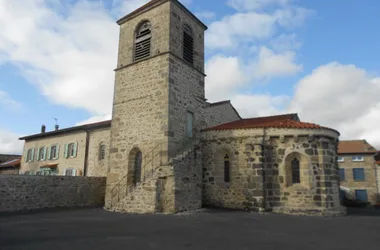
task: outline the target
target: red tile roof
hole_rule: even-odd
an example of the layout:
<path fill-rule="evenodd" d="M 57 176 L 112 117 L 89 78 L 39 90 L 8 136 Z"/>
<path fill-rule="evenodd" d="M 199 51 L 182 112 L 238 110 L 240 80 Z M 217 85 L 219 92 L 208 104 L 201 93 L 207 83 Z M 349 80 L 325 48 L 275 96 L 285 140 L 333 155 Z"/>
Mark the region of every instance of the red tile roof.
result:
<path fill-rule="evenodd" d="M 373 154 L 377 152 L 376 149 L 365 140 L 351 140 L 343 141 L 343 140 L 339 142 L 338 150 L 338 154 L 342 154 L 361 153 L 369 153 Z"/>
<path fill-rule="evenodd" d="M 285 128 L 306 129 L 326 129 L 334 131 L 339 134 L 339 132 L 333 129 L 321 126 L 316 124 L 303 122 L 299 121 L 298 114 L 285 114 L 283 115 L 271 116 L 245 119 L 223 124 L 213 127 L 205 129 L 204 131 L 215 130 L 228 130 L 239 129 L 262 128 Z"/>
<path fill-rule="evenodd" d="M 378 161 L 374 162 L 378 165 L 380 165 L 380 161 Z"/>

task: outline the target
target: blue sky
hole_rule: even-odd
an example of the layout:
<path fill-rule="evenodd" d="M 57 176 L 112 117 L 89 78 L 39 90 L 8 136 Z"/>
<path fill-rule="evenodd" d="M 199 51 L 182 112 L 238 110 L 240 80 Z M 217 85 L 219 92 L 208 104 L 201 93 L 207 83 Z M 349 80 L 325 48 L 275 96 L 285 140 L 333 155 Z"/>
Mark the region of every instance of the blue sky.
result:
<path fill-rule="evenodd" d="M 378 59 L 380 55 L 380 31 L 377 26 L 380 22 L 380 2 L 375 0 L 298 1 L 294 0 L 187 0 L 183 3 L 209 26 L 206 36 L 206 96 L 211 101 L 230 99 L 244 117 L 271 115 L 296 111 L 302 120 L 332 127 L 341 132 L 341 139 L 366 139 L 380 149 L 380 97 L 380 65 Z M 110 118 L 118 36 L 116 20 L 147 1 L 141 0 L 74 0 L 68 1 L 50 0 L 0 0 L 0 81 L 0 153 L 20 153 L 23 145 L 16 140 L 20 136 L 39 132 L 41 124 L 46 124 L 49 130 L 54 128 L 54 117 L 58 118 L 61 128 Z"/>

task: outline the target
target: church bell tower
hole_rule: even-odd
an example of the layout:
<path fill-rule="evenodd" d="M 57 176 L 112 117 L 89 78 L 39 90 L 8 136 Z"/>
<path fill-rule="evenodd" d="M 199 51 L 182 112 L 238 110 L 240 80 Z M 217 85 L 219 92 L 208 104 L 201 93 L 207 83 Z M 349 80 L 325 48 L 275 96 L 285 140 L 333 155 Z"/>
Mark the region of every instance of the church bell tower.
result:
<path fill-rule="evenodd" d="M 120 28 L 118 58 L 116 70 L 110 145 L 110 164 L 107 179 L 106 208 L 133 212 L 139 210 L 173 212 L 197 208 L 201 205 L 200 189 L 201 177 L 199 173 L 201 166 L 195 159 L 197 152 L 187 153 L 188 148 L 197 138 L 203 122 L 203 110 L 205 103 L 204 82 L 204 33 L 207 27 L 177 0 L 153 0 L 117 21 Z M 146 204 L 141 206 L 132 196 L 144 197 Z M 189 160 L 178 160 L 177 154 L 186 155 Z M 184 193 L 193 193 L 187 205 Z"/>

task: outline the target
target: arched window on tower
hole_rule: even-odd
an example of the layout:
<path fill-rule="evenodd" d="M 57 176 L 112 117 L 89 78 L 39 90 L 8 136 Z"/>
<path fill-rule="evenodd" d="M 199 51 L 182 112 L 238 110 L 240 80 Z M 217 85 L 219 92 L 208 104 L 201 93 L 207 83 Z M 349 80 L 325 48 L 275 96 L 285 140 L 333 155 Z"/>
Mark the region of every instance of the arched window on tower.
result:
<path fill-rule="evenodd" d="M 142 171 L 141 173 L 142 163 L 142 155 L 141 151 L 137 151 L 135 155 L 134 164 L 134 173 L 133 184 L 135 185 L 140 182 L 141 182 L 141 177 Z"/>
<path fill-rule="evenodd" d="M 229 156 L 227 153 L 224 158 L 224 181 L 226 182 L 230 182 L 230 161 Z"/>
<path fill-rule="evenodd" d="M 146 21 L 139 25 L 135 35 L 135 42 L 134 61 L 136 61 L 149 57 L 151 53 L 151 36 L 152 38 L 151 29 L 151 23 L 148 21 Z"/>
<path fill-rule="evenodd" d="M 183 42 L 183 59 L 188 62 L 188 63 L 193 64 L 194 60 L 194 43 L 193 34 L 192 30 L 189 25 L 184 25 Z"/>
<path fill-rule="evenodd" d="M 295 184 L 300 183 L 300 163 L 298 159 L 294 158 L 291 163 L 291 170 L 292 180 L 292 184 Z"/>

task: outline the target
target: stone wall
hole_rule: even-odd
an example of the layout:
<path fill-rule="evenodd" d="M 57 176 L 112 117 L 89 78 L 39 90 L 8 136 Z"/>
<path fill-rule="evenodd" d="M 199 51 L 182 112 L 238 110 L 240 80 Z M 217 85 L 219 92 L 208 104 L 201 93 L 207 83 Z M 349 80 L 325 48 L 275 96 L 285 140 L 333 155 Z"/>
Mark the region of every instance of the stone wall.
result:
<path fill-rule="evenodd" d="M 48 208 L 62 208 L 85 207 L 99 207 L 104 204 L 105 188 L 106 181 L 104 177 L 90 177 L 46 176 L 12 176 L 0 175 L 0 212 L 8 212 Z"/>
<path fill-rule="evenodd" d="M 214 105 L 212 105 L 212 104 L 205 109 L 205 121 L 207 125 L 207 127 L 211 127 L 230 122 L 235 121 L 240 119 L 239 115 L 237 114 L 232 105 L 230 102 L 223 102 L 225 103 Z"/>
<path fill-rule="evenodd" d="M 109 165 L 109 150 L 110 144 L 109 146 L 110 136 L 110 128 L 107 128 L 99 130 L 91 131 L 89 139 L 88 162 L 88 167 L 87 176 L 94 176 L 103 177 L 107 176 L 108 169 Z M 100 145 L 104 145 L 106 149 L 105 154 L 105 159 L 100 159 Z"/>
<path fill-rule="evenodd" d="M 340 185 L 341 185 L 350 189 L 355 193 L 355 190 L 367 190 L 368 201 L 372 204 L 376 204 L 377 200 L 376 199 L 376 195 L 378 192 L 376 172 L 374 159 L 373 155 L 363 155 L 364 161 L 360 161 L 358 162 L 352 161 L 352 155 L 338 155 L 344 157 L 344 162 L 338 162 L 340 168 L 345 169 L 345 180 L 340 180 Z M 364 168 L 364 172 L 365 180 L 363 181 L 355 181 L 353 177 L 353 168 Z"/>
<path fill-rule="evenodd" d="M 264 209 L 282 213 L 337 215 L 344 213 L 344 209 L 340 206 L 338 172 L 336 160 L 337 134 L 327 130 L 285 129 L 252 129 L 248 130 L 208 131 L 204 133 L 203 158 L 204 165 L 203 172 L 203 205 L 231 208 L 257 210 Z M 300 163 L 300 171 L 301 183 L 293 184 L 291 180 L 291 162 L 296 157 Z M 230 182 L 224 182 L 224 162 L 227 154 L 230 162 L 231 178 Z M 264 147 L 262 141 L 264 137 Z"/>

